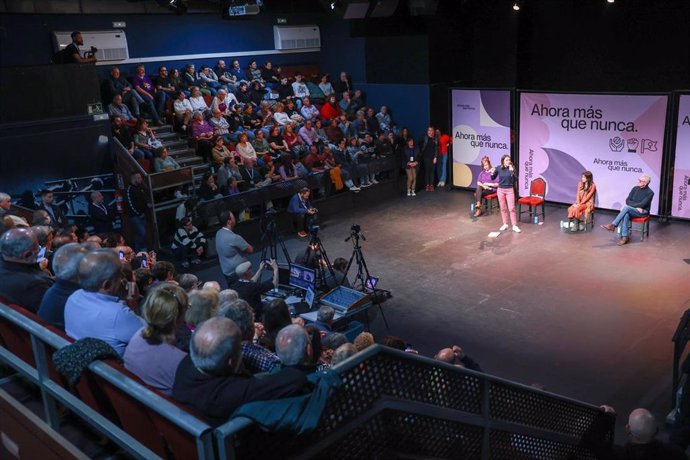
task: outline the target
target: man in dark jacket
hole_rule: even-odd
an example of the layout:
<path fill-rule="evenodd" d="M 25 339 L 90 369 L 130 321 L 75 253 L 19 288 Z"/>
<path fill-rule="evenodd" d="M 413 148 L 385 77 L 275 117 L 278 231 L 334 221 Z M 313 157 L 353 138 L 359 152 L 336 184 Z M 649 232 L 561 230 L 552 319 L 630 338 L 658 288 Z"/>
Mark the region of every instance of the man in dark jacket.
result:
<path fill-rule="evenodd" d="M 88 207 L 88 211 L 92 225 L 94 226 L 95 234 L 107 234 L 113 231 L 114 212 L 104 203 L 104 197 L 100 191 L 93 191 L 90 195 L 91 201 Z"/>
<path fill-rule="evenodd" d="M 38 309 L 38 315 L 52 325 L 60 330 L 64 330 L 64 311 L 66 302 L 69 296 L 80 288 L 79 281 L 79 264 L 86 253 L 86 249 L 83 245 L 76 243 L 68 243 L 57 250 L 53 256 L 52 265 L 56 277 L 56 281 L 46 292 Z"/>
<path fill-rule="evenodd" d="M 146 216 L 147 204 L 143 187 L 143 179 L 140 173 L 134 173 L 131 177 L 131 182 L 126 191 L 125 201 L 127 206 L 127 210 L 134 233 L 134 244 L 135 250 L 140 251 L 146 248 Z"/>
<path fill-rule="evenodd" d="M 218 426 L 227 421 L 236 409 L 247 402 L 268 400 L 300 395 L 307 382 L 305 374 L 296 368 L 288 367 L 258 380 L 242 368 L 241 348 L 241 332 L 232 320 L 222 317 L 214 317 L 199 325 L 192 336 L 189 355 L 181 361 L 176 373 L 173 388 L 173 398 L 199 411 L 212 426 Z"/>
<path fill-rule="evenodd" d="M 14 228 L 5 232 L 0 239 L 0 285 L 0 295 L 9 302 L 23 307 L 32 312 L 36 312 L 46 291 L 53 285 L 53 279 L 40 269 L 36 262 L 39 246 L 36 238 L 30 230 L 25 228 Z"/>
<path fill-rule="evenodd" d="M 617 216 L 612 223 L 600 226 L 611 232 L 615 231 L 619 224 L 623 223 L 620 234 L 619 246 L 626 245 L 629 241 L 630 219 L 637 217 L 644 217 L 649 215 L 652 200 L 655 193 L 648 186 L 651 180 L 650 175 L 642 175 L 639 180 L 637 185 L 632 188 L 626 200 L 626 205 L 622 208 Z"/>

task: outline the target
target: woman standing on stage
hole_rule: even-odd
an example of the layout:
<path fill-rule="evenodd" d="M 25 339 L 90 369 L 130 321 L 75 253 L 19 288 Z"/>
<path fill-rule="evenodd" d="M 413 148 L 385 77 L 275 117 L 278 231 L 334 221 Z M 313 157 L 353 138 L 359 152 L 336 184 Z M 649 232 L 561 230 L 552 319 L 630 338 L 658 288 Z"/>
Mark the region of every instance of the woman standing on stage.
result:
<path fill-rule="evenodd" d="M 475 193 L 476 204 L 475 205 L 475 217 L 479 217 L 482 213 L 481 208 L 482 198 L 485 196 L 496 192 L 497 183 L 491 177 L 492 166 L 488 156 L 484 156 L 481 160 L 482 169 L 477 178 L 477 187 Z"/>
<path fill-rule="evenodd" d="M 575 203 L 568 208 L 569 227 L 572 232 L 585 230 L 586 225 L 594 209 L 594 205 L 596 190 L 596 186 L 593 182 L 593 174 L 589 171 L 585 171 L 582 175 L 578 186 Z M 581 222 L 581 218 L 584 213 L 584 222 Z"/>
<path fill-rule="evenodd" d="M 502 217 L 503 224 L 499 230 L 504 231 L 509 228 L 508 217 L 510 214 L 510 221 L 512 225 L 512 230 L 517 233 L 522 232 L 517 225 L 517 216 L 515 210 L 515 195 L 514 186 L 517 180 L 517 173 L 515 168 L 509 155 L 503 155 L 500 164 L 498 168 L 491 168 L 491 180 L 498 178 L 498 183 L 497 196 Z"/>
<path fill-rule="evenodd" d="M 418 170 L 420 153 L 419 150 L 415 144 L 413 138 L 407 138 L 407 144 L 403 150 L 404 166 L 406 171 L 407 181 L 407 196 L 416 196 L 416 179 Z"/>

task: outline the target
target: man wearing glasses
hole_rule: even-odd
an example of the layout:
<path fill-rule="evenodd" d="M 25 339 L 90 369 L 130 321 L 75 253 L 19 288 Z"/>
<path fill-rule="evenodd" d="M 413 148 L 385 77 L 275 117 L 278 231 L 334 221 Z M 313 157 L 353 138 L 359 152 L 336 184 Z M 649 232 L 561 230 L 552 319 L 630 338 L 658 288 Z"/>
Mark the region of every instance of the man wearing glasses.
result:
<path fill-rule="evenodd" d="M 620 246 L 627 244 L 629 242 L 630 220 L 631 218 L 648 216 L 654 193 L 648 186 L 651 180 L 650 175 L 644 175 L 639 178 L 638 185 L 632 188 L 626 200 L 626 205 L 622 208 L 617 216 L 612 223 L 600 226 L 610 232 L 614 232 L 620 223 L 623 223 L 618 244 Z"/>

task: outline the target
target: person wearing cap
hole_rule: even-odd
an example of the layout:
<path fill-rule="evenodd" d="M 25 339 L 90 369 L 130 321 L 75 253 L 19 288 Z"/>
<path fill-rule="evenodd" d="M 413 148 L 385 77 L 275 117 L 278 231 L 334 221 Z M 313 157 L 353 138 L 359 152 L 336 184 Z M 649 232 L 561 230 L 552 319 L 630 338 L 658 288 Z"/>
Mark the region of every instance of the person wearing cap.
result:
<path fill-rule="evenodd" d="M 263 311 L 263 304 L 260 296 L 272 289 L 277 288 L 279 284 L 279 270 L 276 261 L 272 259 L 270 261 L 261 261 L 259 268 L 256 273 L 253 273 L 251 262 L 247 261 L 238 265 L 235 270 L 238 280 L 230 288 L 236 291 L 239 297 L 249 303 L 254 311 L 256 318 L 261 318 Z M 273 271 L 273 277 L 271 281 L 261 281 L 263 271 L 269 265 Z"/>

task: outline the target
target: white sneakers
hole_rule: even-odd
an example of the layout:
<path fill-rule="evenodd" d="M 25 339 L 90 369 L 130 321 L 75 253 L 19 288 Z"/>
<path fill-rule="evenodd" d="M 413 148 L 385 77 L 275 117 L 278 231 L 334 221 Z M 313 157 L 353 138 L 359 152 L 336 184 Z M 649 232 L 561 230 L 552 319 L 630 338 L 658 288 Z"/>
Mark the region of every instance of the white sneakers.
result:
<path fill-rule="evenodd" d="M 355 193 L 360 191 L 361 190 L 360 188 L 356 186 L 349 187 L 350 191 L 355 192 Z"/>
<path fill-rule="evenodd" d="M 440 181 L 437 185 L 437 188 L 441 188 L 445 186 L 445 182 L 444 181 Z"/>
<path fill-rule="evenodd" d="M 521 229 L 516 225 L 514 226 L 512 226 L 512 231 L 516 233 L 521 233 Z M 500 227 L 499 231 L 501 231 L 501 232 L 506 230 L 510 227 L 509 226 L 508 224 L 504 224 Z"/>
<path fill-rule="evenodd" d="M 414 189 L 412 189 L 411 192 L 411 196 L 416 196 L 416 193 Z"/>
<path fill-rule="evenodd" d="M 416 196 L 415 190 L 413 189 L 409 189 L 407 192 L 407 196 Z"/>

